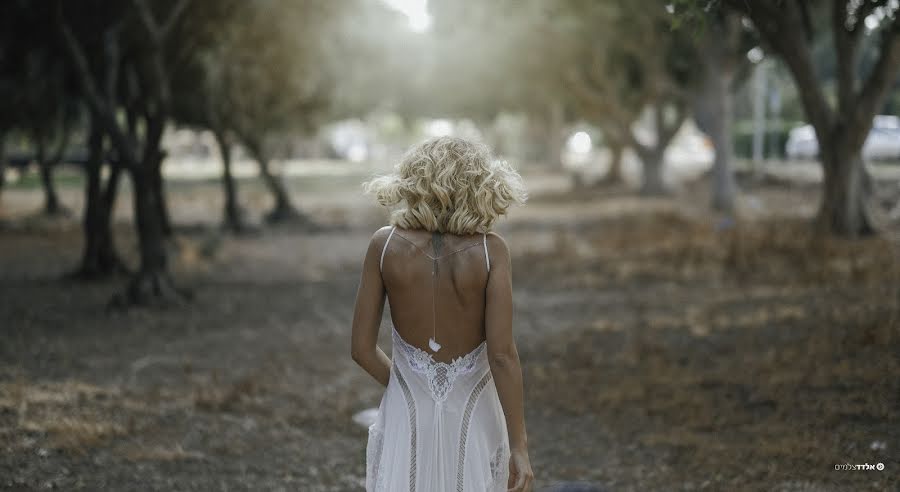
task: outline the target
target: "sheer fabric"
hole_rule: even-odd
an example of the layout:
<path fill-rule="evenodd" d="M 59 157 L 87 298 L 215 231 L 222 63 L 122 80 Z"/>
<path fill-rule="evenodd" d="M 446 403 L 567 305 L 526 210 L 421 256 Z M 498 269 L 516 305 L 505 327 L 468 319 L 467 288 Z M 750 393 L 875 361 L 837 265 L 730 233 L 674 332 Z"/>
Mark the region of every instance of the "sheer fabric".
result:
<path fill-rule="evenodd" d="M 485 341 L 467 353 L 443 362 L 435 359 L 434 354 L 405 340 L 392 323 L 392 363 L 390 379 L 380 403 L 376 421 L 370 426 L 366 454 L 366 492 L 401 491 L 440 492 L 449 491 L 463 492 L 506 491 L 509 474 L 509 446 L 505 420 L 489 366 Z M 447 337 L 452 335 L 442 326 L 441 335 Z M 489 262 L 485 243 L 485 266 Z M 385 242 L 385 252 L 390 240 Z"/>

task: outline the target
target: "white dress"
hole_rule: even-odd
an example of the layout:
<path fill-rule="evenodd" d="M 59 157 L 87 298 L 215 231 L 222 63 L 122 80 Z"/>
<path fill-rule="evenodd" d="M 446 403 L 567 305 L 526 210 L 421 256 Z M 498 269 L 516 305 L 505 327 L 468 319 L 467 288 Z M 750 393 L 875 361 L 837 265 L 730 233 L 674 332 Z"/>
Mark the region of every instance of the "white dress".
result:
<path fill-rule="evenodd" d="M 389 381 L 381 401 L 376 421 L 370 426 L 366 454 L 366 492 L 441 492 L 448 491 L 465 492 L 506 491 L 509 472 L 509 446 L 505 419 L 489 366 L 485 341 L 467 354 L 447 363 L 435 361 L 429 353 L 406 342 L 392 325 L 392 364 Z"/>

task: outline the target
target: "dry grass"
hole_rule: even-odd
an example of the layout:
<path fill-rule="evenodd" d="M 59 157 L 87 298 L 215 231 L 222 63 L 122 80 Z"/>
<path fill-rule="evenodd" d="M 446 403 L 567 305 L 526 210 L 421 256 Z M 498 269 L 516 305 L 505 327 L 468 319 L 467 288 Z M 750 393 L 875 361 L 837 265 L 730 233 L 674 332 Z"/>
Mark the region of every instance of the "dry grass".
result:
<path fill-rule="evenodd" d="M 574 247 L 563 248 L 560 256 L 527 259 L 535 268 L 519 269 L 526 282 L 548 278 L 564 278 L 567 286 L 603 292 L 612 289 L 625 291 L 625 316 L 598 311 L 585 318 L 581 329 L 558 335 L 546 352 L 530 355 L 534 360 L 527 369 L 533 395 L 541 401 L 561 402 L 574 414 L 595 414 L 645 446 L 667 450 L 667 462 L 686 480 L 710 471 L 743 477 L 740 482 L 774 484 L 791 477 L 836 483 L 857 490 L 876 490 L 898 481 L 886 475 L 845 477 L 828 474 L 835 463 L 884 461 L 894 470 L 900 463 L 867 448 L 874 442 L 900 443 L 900 383 L 894 375 L 900 374 L 900 266 L 897 245 L 877 238 L 859 241 L 818 238 L 804 223 L 789 221 L 746 223 L 724 231 L 678 216 L 653 216 L 631 219 L 628 225 L 588 232 L 597 258 L 579 258 L 579 268 L 572 268 Z"/>
<path fill-rule="evenodd" d="M 174 462 L 190 460 L 202 460 L 206 458 L 205 454 L 194 451 L 187 451 L 180 445 L 176 445 L 171 447 L 164 447 L 160 446 L 128 450 L 124 454 L 125 458 L 134 462 L 146 461 L 167 462 Z"/>
<path fill-rule="evenodd" d="M 259 381 L 255 378 L 245 377 L 231 384 L 225 385 L 216 384 L 199 386 L 195 387 L 193 399 L 194 407 L 199 410 L 211 412 L 220 412 L 238 409 L 242 403 L 252 399 L 258 390 Z"/>
<path fill-rule="evenodd" d="M 679 213 L 668 213 L 636 216 L 610 226 L 588 232 L 600 261 L 615 259 L 618 280 L 642 274 L 686 280 L 704 274 L 729 276 L 737 280 L 787 281 L 793 283 L 808 283 L 850 281 L 867 284 L 900 279 L 900 250 L 896 244 L 879 237 L 860 240 L 845 240 L 817 235 L 807 221 L 789 219 L 745 222 L 717 226 L 711 223 L 687 218 Z M 568 259 L 565 253 L 575 249 L 563 245 L 558 260 L 564 262 Z"/>
<path fill-rule="evenodd" d="M 19 433 L 43 437 L 44 445 L 52 449 L 63 450 L 83 454 L 88 450 L 114 438 L 127 435 L 127 426 L 117 420 L 113 415 L 123 398 L 119 391 L 95 386 L 76 381 L 34 383 L 18 377 L 13 382 L 0 384 L 0 411 L 5 410 L 16 413 L 10 428 L 4 429 L 4 433 L 11 436 Z M 23 445 L 27 446 L 33 441 L 25 441 Z"/>
<path fill-rule="evenodd" d="M 86 419 L 69 417 L 63 411 L 51 416 L 46 416 L 39 420 L 23 420 L 20 424 L 21 429 L 28 432 L 45 433 L 50 435 L 49 443 L 52 448 L 82 453 L 91 448 L 97 447 L 108 439 L 125 435 L 125 430 L 122 426 L 115 423 L 90 420 Z"/>

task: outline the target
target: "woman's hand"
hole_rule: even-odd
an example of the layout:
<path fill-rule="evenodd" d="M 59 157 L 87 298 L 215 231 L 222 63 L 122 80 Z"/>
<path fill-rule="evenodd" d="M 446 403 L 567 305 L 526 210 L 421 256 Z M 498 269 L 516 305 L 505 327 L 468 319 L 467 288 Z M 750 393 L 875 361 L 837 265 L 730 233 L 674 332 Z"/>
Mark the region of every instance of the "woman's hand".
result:
<path fill-rule="evenodd" d="M 509 465 L 510 467 L 510 473 L 508 485 L 508 492 L 529 492 L 532 490 L 533 474 L 527 450 L 521 449 L 513 449 L 511 453 Z"/>

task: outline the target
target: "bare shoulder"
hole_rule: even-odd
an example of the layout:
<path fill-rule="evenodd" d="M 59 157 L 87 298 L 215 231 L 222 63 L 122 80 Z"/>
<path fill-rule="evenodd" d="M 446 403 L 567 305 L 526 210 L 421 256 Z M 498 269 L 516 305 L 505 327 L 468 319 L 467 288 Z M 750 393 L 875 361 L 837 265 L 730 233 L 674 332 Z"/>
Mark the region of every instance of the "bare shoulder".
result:
<path fill-rule="evenodd" d="M 388 225 L 380 228 L 374 232 L 370 239 L 369 248 L 374 249 L 380 248 L 384 246 L 391 231 L 393 226 Z"/>
<path fill-rule="evenodd" d="M 492 258 L 509 258 L 509 248 L 506 240 L 499 234 L 493 231 L 486 233 L 486 238 L 488 251 Z"/>
<path fill-rule="evenodd" d="M 382 227 L 375 231 L 372 237 L 373 241 L 379 240 L 382 242 L 384 242 L 389 234 L 393 227 L 392 225 L 387 225 Z"/>

